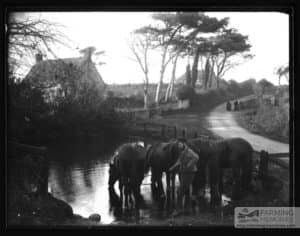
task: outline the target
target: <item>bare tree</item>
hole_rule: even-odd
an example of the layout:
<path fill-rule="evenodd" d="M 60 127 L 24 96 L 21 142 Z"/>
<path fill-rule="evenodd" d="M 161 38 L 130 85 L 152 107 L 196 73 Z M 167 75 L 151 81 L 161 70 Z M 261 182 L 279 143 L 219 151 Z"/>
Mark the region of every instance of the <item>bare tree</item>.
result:
<path fill-rule="evenodd" d="M 8 36 L 8 60 L 10 67 L 10 72 L 16 73 L 16 69 L 20 70 L 24 70 L 32 65 L 32 59 L 37 52 L 41 54 L 45 54 L 48 52 L 55 57 L 56 56 L 53 50 L 53 46 L 58 44 L 68 46 L 68 39 L 59 29 L 63 27 L 63 26 L 57 23 L 51 22 L 45 19 L 28 17 L 24 18 L 19 18 L 17 14 L 12 14 L 9 18 L 6 29 Z"/>
<path fill-rule="evenodd" d="M 149 104 L 148 95 L 149 75 L 148 55 L 151 43 L 151 41 L 147 34 L 142 35 L 144 36 L 137 36 L 129 43 L 129 47 L 134 56 L 134 61 L 136 61 L 139 65 L 141 69 L 144 74 L 144 108 L 147 109 Z"/>
<path fill-rule="evenodd" d="M 171 78 L 166 91 L 165 98 L 165 102 L 167 102 L 169 98 L 173 95 L 175 80 L 176 75 L 176 71 L 177 63 L 180 53 L 177 53 L 173 59 L 172 61 L 173 65 Z"/>
<path fill-rule="evenodd" d="M 283 65 L 276 69 L 275 74 L 279 75 L 278 76 L 278 80 L 279 86 L 280 88 L 281 82 L 281 78 L 283 75 L 286 79 L 288 83 L 289 81 L 289 66 L 287 65 Z"/>

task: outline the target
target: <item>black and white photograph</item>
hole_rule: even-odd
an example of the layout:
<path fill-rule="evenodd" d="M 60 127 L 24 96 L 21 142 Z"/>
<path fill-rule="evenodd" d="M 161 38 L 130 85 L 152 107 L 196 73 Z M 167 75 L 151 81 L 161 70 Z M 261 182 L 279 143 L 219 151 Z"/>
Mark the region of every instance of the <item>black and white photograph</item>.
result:
<path fill-rule="evenodd" d="M 290 149 L 292 129 L 290 82 L 290 42 L 291 14 L 283 11 L 249 11 L 245 9 L 240 11 L 141 11 L 90 11 L 44 10 L 8 11 L 5 22 L 7 73 L 7 121 L 6 194 L 6 227 L 40 227 L 152 227 L 234 227 L 237 222 L 244 225 L 257 223 L 262 211 L 253 208 L 291 206 L 291 163 Z"/>

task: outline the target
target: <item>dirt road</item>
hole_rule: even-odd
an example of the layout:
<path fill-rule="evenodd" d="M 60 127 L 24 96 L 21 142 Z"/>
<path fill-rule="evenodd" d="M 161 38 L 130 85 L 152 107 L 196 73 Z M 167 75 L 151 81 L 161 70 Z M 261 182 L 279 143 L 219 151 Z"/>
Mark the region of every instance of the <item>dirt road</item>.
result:
<path fill-rule="evenodd" d="M 276 141 L 251 133 L 247 130 L 239 126 L 236 121 L 234 116 L 234 112 L 230 112 L 226 111 L 226 104 L 221 104 L 211 111 L 206 118 L 206 120 L 209 125 L 208 129 L 217 135 L 226 138 L 237 137 L 241 137 L 245 139 L 251 143 L 255 150 L 259 151 L 263 149 L 271 153 L 284 153 L 289 152 L 289 144 L 287 144 Z M 288 161 L 288 157 L 284 160 Z"/>

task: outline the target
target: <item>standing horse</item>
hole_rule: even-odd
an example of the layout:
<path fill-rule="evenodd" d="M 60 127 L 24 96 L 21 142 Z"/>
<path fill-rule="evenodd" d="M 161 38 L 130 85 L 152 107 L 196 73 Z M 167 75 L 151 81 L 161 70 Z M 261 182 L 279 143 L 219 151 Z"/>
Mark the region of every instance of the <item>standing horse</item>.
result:
<path fill-rule="evenodd" d="M 152 146 L 149 150 L 147 157 L 147 161 L 148 167 L 151 167 L 151 174 L 152 172 L 151 183 L 152 191 L 155 191 L 157 189 L 161 197 L 164 196 L 164 193 L 162 181 L 162 173 L 166 172 L 167 192 L 170 193 L 170 181 L 172 182 L 173 190 L 175 189 L 175 175 L 178 174 L 179 176 L 180 186 L 178 192 L 178 205 L 181 209 L 184 194 L 188 193 L 195 173 L 197 169 L 196 165 L 199 158 L 197 154 L 185 144 L 178 140 L 172 140 L 167 143 L 158 143 Z M 173 201 L 175 198 L 175 194 L 172 190 L 172 195 Z"/>
<path fill-rule="evenodd" d="M 170 189 L 170 181 L 172 181 L 172 184 L 175 185 L 175 177 L 176 176 L 172 175 L 172 180 L 169 170 L 177 161 L 180 153 L 184 150 L 184 144 L 177 140 L 172 140 L 169 142 L 164 142 L 158 143 L 151 145 L 148 152 L 146 161 L 147 165 L 147 169 L 151 168 L 151 186 L 152 192 L 158 191 L 158 193 L 161 198 L 164 197 L 164 191 L 163 187 L 162 178 L 163 173 L 166 173 L 167 191 L 171 190 Z"/>
<path fill-rule="evenodd" d="M 201 188 L 205 187 L 206 180 L 205 175 L 205 169 L 208 167 L 211 192 L 211 204 L 220 204 L 223 190 L 223 172 L 225 168 L 231 168 L 233 180 L 232 197 L 234 199 L 240 198 L 240 193 L 244 190 L 250 189 L 252 178 L 253 164 L 252 159 L 253 149 L 250 143 L 241 138 L 231 138 L 219 141 L 204 141 L 200 139 L 194 140 L 190 140 L 186 143 L 199 154 L 198 172 L 193 184 L 194 189 L 194 193 L 198 191 Z"/>
<path fill-rule="evenodd" d="M 145 171 L 146 149 L 138 144 L 136 143 L 125 143 L 119 147 L 116 151 L 110 164 L 109 173 L 109 188 L 112 188 L 116 181 L 119 181 L 120 198 L 123 204 L 123 191 L 125 196 L 125 207 L 128 208 L 128 199 L 132 203 L 131 195 L 133 194 L 135 202 L 136 209 L 138 209 L 141 201 L 143 199 L 140 192 L 140 187 L 142 182 L 144 178 Z"/>

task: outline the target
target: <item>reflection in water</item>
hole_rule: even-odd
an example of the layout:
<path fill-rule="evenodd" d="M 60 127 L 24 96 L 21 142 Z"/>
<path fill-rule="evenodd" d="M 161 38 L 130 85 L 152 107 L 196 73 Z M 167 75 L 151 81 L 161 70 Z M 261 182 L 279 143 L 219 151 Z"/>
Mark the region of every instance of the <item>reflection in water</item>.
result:
<path fill-rule="evenodd" d="M 71 205 L 73 209 L 75 214 L 79 214 L 86 217 L 93 213 L 100 213 L 103 223 L 111 223 L 115 218 L 109 214 L 109 195 L 107 183 L 108 181 L 108 164 L 106 163 L 98 164 L 92 167 L 88 165 L 85 165 L 81 168 L 78 167 L 76 168 L 73 167 L 66 170 L 62 170 L 61 166 L 53 163 L 50 174 L 50 181 L 52 192 L 55 196 L 67 202 Z M 74 182 L 65 181 L 61 181 L 64 179 L 70 179 L 65 177 L 70 175 Z"/>

